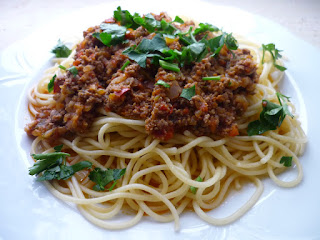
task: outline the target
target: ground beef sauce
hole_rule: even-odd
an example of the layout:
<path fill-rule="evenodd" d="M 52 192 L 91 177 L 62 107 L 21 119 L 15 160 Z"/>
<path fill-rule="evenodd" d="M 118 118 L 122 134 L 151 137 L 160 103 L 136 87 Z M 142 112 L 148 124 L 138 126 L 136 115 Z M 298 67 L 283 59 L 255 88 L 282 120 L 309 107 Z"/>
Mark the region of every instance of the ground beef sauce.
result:
<path fill-rule="evenodd" d="M 127 47 L 139 44 L 143 38 L 151 39 L 156 35 L 139 26 L 136 30 L 128 29 L 126 35 L 127 43 L 119 44 L 115 46 L 107 47 L 91 34 L 101 31 L 99 27 L 93 27 L 84 32 L 84 39 L 77 47 L 73 64 L 78 70 L 78 75 L 74 76 L 68 71 L 65 76 L 56 79 L 54 87 L 54 98 L 57 104 L 53 110 L 44 106 L 36 116 L 33 122 L 26 126 L 26 132 L 33 136 L 41 136 L 51 139 L 69 134 L 85 132 L 90 126 L 94 118 L 99 116 L 98 108 L 102 107 L 108 111 L 114 112 L 126 118 L 145 120 L 146 131 L 153 136 L 162 140 L 167 140 L 173 137 L 174 133 L 183 133 L 186 129 L 198 136 L 204 135 L 235 136 L 239 134 L 237 125 L 235 121 L 246 111 L 248 104 L 246 96 L 254 93 L 255 86 L 259 76 L 256 71 L 256 66 L 249 51 L 245 49 L 231 50 L 224 46 L 217 57 L 210 57 L 211 52 L 199 62 L 194 62 L 181 68 L 179 73 L 151 64 L 151 59 L 147 59 L 146 68 L 142 68 L 134 61 L 122 71 L 121 67 L 128 60 L 128 56 L 122 53 Z M 195 86 L 196 94 L 190 101 L 180 96 L 183 89 Z M 177 41 L 167 41 L 168 48 L 181 50 L 181 44 Z M 202 77 L 220 75 L 220 81 L 204 81 Z M 194 22 L 188 22 L 175 26 L 183 30 L 188 29 Z M 169 89 L 155 84 L 159 79 L 171 85 Z M 165 19 L 168 23 L 171 19 L 162 13 L 154 16 L 158 20 Z M 115 19 L 107 19 L 105 23 L 116 23 Z M 213 34 L 209 32 L 204 34 Z"/>

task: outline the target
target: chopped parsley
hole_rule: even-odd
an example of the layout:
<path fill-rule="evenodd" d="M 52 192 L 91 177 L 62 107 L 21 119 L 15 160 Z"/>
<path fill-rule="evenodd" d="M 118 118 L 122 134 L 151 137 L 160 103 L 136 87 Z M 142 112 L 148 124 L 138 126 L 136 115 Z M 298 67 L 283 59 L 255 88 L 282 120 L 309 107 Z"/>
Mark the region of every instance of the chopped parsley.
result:
<path fill-rule="evenodd" d="M 264 62 L 265 53 L 266 51 L 270 52 L 271 55 L 273 60 L 273 65 L 278 69 L 281 71 L 285 71 L 287 68 L 284 67 L 277 64 L 276 65 L 276 60 L 282 57 L 283 56 L 279 53 L 283 50 L 279 50 L 275 48 L 275 44 L 274 43 L 270 43 L 265 45 L 263 43 L 262 46 L 263 54 L 261 63 L 263 64 Z"/>
<path fill-rule="evenodd" d="M 210 56 L 217 56 L 224 45 L 231 50 L 236 50 L 238 46 L 236 39 L 230 34 L 223 32 L 221 35 L 209 40 L 206 39 L 208 34 L 206 34 L 198 41 L 194 38 L 201 33 L 219 31 L 219 29 L 211 24 L 205 23 L 200 23 L 198 27 L 193 31 L 193 27 L 190 27 L 187 32 L 182 32 L 171 23 L 185 23 L 180 17 L 176 16 L 174 20 L 170 22 L 166 22 L 163 18 L 161 21 L 156 20 L 153 15 L 149 13 L 142 17 L 136 13 L 132 15 L 131 13 L 118 7 L 116 11 L 114 11 L 114 18 L 125 28 L 131 28 L 135 29 L 139 26 L 143 27 L 150 33 L 157 33 L 153 39 L 146 39 L 144 38 L 138 46 L 132 46 L 123 51 L 130 59 L 138 63 L 141 67 L 145 68 L 147 58 L 152 58 L 152 64 L 161 66 L 166 69 L 178 72 L 180 67 L 191 64 L 193 62 L 200 62 L 208 53 L 210 49 L 213 54 Z M 181 51 L 170 49 L 167 45 L 165 39 L 177 39 L 182 45 Z M 112 42 L 113 37 L 108 35 L 104 36 L 105 40 L 102 39 L 101 34 L 95 33 L 94 36 L 101 39 L 101 41 L 108 45 L 111 40 Z"/>
<path fill-rule="evenodd" d="M 176 22 L 182 24 L 184 23 L 183 19 L 182 19 L 178 16 L 174 17 L 176 18 L 170 23 Z"/>
<path fill-rule="evenodd" d="M 153 15 L 149 13 L 142 17 L 137 14 L 135 14 L 134 19 L 135 22 L 146 29 L 147 29 L 147 31 L 151 33 L 156 31 L 156 29 L 161 29 L 161 22 L 156 20 L 153 16 Z"/>
<path fill-rule="evenodd" d="M 280 164 L 282 164 L 286 167 L 291 167 L 292 165 L 292 156 L 283 156 L 280 160 Z"/>
<path fill-rule="evenodd" d="M 205 23 L 200 23 L 198 27 L 194 30 L 193 35 L 198 35 L 196 34 L 202 33 L 208 31 L 213 32 L 220 31 L 218 30 L 220 29 L 215 26 L 211 24 Z"/>
<path fill-rule="evenodd" d="M 180 72 L 180 69 L 178 65 L 173 63 L 171 63 L 161 60 L 159 60 L 159 62 L 160 66 L 164 69 L 169 70 L 176 72 Z"/>
<path fill-rule="evenodd" d="M 180 96 L 181 97 L 182 97 L 190 101 L 192 98 L 192 97 L 196 95 L 195 86 L 194 84 L 192 87 L 188 88 L 184 88 L 181 93 Z"/>
<path fill-rule="evenodd" d="M 68 71 L 74 75 L 75 77 L 78 73 L 78 69 L 74 66 L 71 67 L 67 69 L 65 66 L 59 65 L 58 67 L 63 70 Z"/>
<path fill-rule="evenodd" d="M 95 37 L 99 40 L 105 45 L 107 46 L 116 45 L 125 41 L 126 27 L 120 26 L 116 24 L 113 24 L 104 23 L 100 24 L 100 27 L 103 32 L 100 33 L 96 32 L 91 35 Z"/>
<path fill-rule="evenodd" d="M 117 180 L 121 178 L 125 173 L 126 172 L 126 168 L 122 169 L 111 169 L 103 170 L 100 168 L 96 167 L 93 171 L 90 172 L 89 177 L 90 180 L 96 183 L 97 184 L 93 186 L 93 190 L 98 191 L 104 191 L 106 185 L 113 181 L 113 182 L 112 186 L 107 190 L 112 191 L 114 187 L 116 184 Z"/>
<path fill-rule="evenodd" d="M 74 66 L 71 67 L 67 69 L 67 70 L 75 76 L 78 74 L 78 71 L 76 67 Z"/>
<path fill-rule="evenodd" d="M 293 114 L 289 111 L 288 106 L 285 100 L 289 101 L 289 97 L 286 96 L 278 92 L 276 94 L 280 105 L 274 103 L 267 100 L 262 100 L 262 104 L 263 108 L 261 113 L 260 114 L 260 119 L 249 123 L 247 132 L 249 136 L 255 135 L 262 134 L 267 131 L 271 130 L 275 130 L 276 128 L 281 126 L 282 123 L 286 116 L 287 115 L 288 115 L 293 118 Z"/>
<path fill-rule="evenodd" d="M 155 85 L 160 85 L 166 88 L 170 88 L 170 84 L 169 84 L 162 80 L 158 80 Z"/>
<path fill-rule="evenodd" d="M 66 71 L 67 69 L 65 66 L 61 65 L 57 66 L 61 69 Z"/>
<path fill-rule="evenodd" d="M 192 63 L 190 62 L 198 62 L 202 60 L 206 55 L 208 53 L 206 45 L 204 43 L 196 42 L 187 46 L 182 49 L 181 56 L 179 60 L 182 66 L 187 65 Z"/>
<path fill-rule="evenodd" d="M 219 81 L 221 78 L 221 76 L 211 76 L 207 77 L 202 77 L 202 80 L 207 81 L 211 81 L 211 80 L 215 81 Z"/>
<path fill-rule="evenodd" d="M 48 91 L 49 93 L 53 91 L 54 89 L 54 82 L 56 78 L 56 74 L 53 74 L 55 75 L 51 78 L 50 83 L 49 81 L 47 88 L 48 86 Z"/>
<path fill-rule="evenodd" d="M 143 39 L 137 47 L 130 47 L 123 51 L 123 54 L 125 54 L 132 60 L 138 63 L 141 67 L 145 68 L 146 66 L 146 61 L 147 57 L 154 57 L 156 56 L 161 57 L 159 54 L 161 50 L 167 48 L 166 42 L 160 34 L 156 34 L 152 39 Z"/>
<path fill-rule="evenodd" d="M 86 168 L 90 168 L 92 165 L 92 163 L 88 161 L 82 161 L 70 166 L 66 166 L 66 157 L 70 156 L 70 154 L 62 152 L 62 145 L 54 147 L 55 152 L 51 153 L 39 154 L 33 154 L 31 155 L 36 161 L 33 166 L 29 168 L 29 175 L 33 175 L 43 173 L 39 178 L 38 176 L 37 181 L 51 180 L 56 179 L 61 180 L 61 179 L 65 180 L 69 178 L 77 172 Z"/>
<path fill-rule="evenodd" d="M 71 54 L 72 50 L 70 50 L 65 44 L 64 45 L 60 39 L 59 38 L 57 45 L 53 48 L 51 52 L 54 53 L 57 58 L 63 58 L 61 57 L 65 58 L 67 57 Z"/>
<path fill-rule="evenodd" d="M 223 46 L 226 45 L 227 48 L 231 50 L 235 50 L 238 48 L 238 44 L 236 39 L 232 36 L 232 33 L 228 34 L 224 32 L 223 34 L 214 38 L 207 40 L 207 44 L 213 53 L 212 56 L 217 56 L 220 52 Z"/>
<path fill-rule="evenodd" d="M 193 194 L 196 194 L 198 188 L 194 187 L 195 186 L 190 186 L 190 189 Z M 202 182 L 203 182 L 203 180 L 199 175 L 195 180 L 195 181 Z"/>
<path fill-rule="evenodd" d="M 120 70 L 123 71 L 124 71 L 127 66 L 131 63 L 128 59 L 123 65 Z"/>
<path fill-rule="evenodd" d="M 136 23 L 133 19 L 133 17 L 130 13 L 130 12 L 126 10 L 122 10 L 120 6 L 118 6 L 117 10 L 114 11 L 114 19 L 115 19 L 121 23 L 121 25 L 127 27 L 125 28 L 130 28 L 135 29 L 139 27 L 140 25 Z"/>

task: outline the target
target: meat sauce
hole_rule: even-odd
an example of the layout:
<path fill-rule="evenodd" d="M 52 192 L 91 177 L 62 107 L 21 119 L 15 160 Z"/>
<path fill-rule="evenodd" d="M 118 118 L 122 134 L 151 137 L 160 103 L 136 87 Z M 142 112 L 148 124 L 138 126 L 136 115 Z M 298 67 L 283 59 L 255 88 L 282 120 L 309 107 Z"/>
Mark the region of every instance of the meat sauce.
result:
<path fill-rule="evenodd" d="M 235 120 L 245 112 L 248 106 L 247 96 L 253 94 L 259 77 L 256 71 L 256 65 L 248 49 L 229 50 L 225 45 L 217 56 L 213 57 L 208 54 L 199 62 L 193 62 L 180 68 L 180 72 L 174 72 L 152 64 L 151 59 L 147 59 L 145 69 L 133 61 L 123 71 L 121 68 L 129 58 L 123 52 L 127 47 L 139 44 L 143 38 L 152 39 L 155 34 L 149 32 L 141 26 L 134 30 L 129 28 L 125 36 L 128 41 L 125 43 L 107 47 L 91 34 L 101 31 L 99 26 L 90 28 L 84 32 L 84 40 L 78 44 L 73 64 L 79 72 L 76 76 L 68 72 L 63 76 L 56 79 L 54 86 L 54 99 L 56 103 L 53 108 L 42 107 L 31 123 L 27 125 L 25 129 L 28 134 L 34 136 L 41 136 L 50 139 L 76 133 L 82 133 L 88 130 L 95 118 L 100 116 L 98 109 L 103 108 L 107 111 L 112 111 L 126 118 L 144 120 L 146 131 L 153 136 L 162 140 L 168 140 L 176 133 L 183 133 L 186 129 L 198 136 L 204 135 L 235 136 L 239 134 L 237 125 Z M 195 95 L 189 100 L 180 96 L 182 90 L 195 86 Z M 171 40 L 166 42 L 169 48 L 181 50 L 180 40 Z M 187 29 L 195 24 L 190 21 L 175 27 L 183 30 Z M 220 81 L 203 81 L 204 76 L 221 76 Z M 165 14 L 155 15 L 156 20 L 164 19 L 168 22 L 172 20 Z M 170 87 L 155 85 L 158 80 L 166 82 Z M 106 23 L 116 23 L 115 19 L 107 19 Z"/>

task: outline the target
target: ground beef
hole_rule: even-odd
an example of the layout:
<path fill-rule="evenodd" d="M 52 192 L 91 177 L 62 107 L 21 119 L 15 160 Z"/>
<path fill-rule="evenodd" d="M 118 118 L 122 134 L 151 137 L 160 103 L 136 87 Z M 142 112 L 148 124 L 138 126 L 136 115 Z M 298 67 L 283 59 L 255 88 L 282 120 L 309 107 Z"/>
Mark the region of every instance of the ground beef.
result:
<path fill-rule="evenodd" d="M 91 34 L 101 31 L 99 27 L 93 27 L 84 32 L 84 40 L 78 44 L 73 64 L 78 70 L 78 74 L 75 76 L 69 72 L 55 81 L 54 92 L 55 107 L 51 109 L 47 107 L 41 108 L 34 121 L 26 126 L 25 130 L 30 135 L 48 138 L 54 138 L 73 133 L 82 133 L 86 131 L 95 117 L 99 116 L 98 109 L 102 107 L 108 111 L 114 112 L 126 118 L 145 120 L 147 132 L 160 139 L 167 140 L 173 137 L 174 133 L 181 133 L 187 129 L 197 136 L 205 135 L 234 136 L 239 134 L 235 120 L 245 112 L 248 106 L 246 96 L 253 94 L 259 77 L 256 71 L 256 66 L 248 49 L 241 49 L 230 51 L 225 45 L 217 57 L 213 57 L 209 54 L 199 62 L 194 62 L 183 67 L 179 73 L 164 69 L 151 63 L 151 59 L 147 59 L 146 69 L 133 62 L 123 71 L 119 70 L 129 58 L 121 52 L 128 47 L 139 44 L 143 38 L 153 38 L 155 34 L 149 34 L 147 30 L 141 27 L 135 30 L 129 29 L 126 34 L 127 42 L 109 47 L 105 46 Z M 190 101 L 180 96 L 182 90 L 195 86 L 196 94 Z M 168 48 L 180 50 L 182 46 L 179 41 L 167 41 Z M 203 81 L 203 77 L 221 75 L 220 81 Z M 188 22 L 177 26 L 183 31 L 187 31 L 194 22 Z M 167 14 L 154 15 L 157 20 L 171 21 Z M 155 84 L 159 79 L 169 84 L 171 88 L 166 88 Z M 107 19 L 106 23 L 115 23 L 115 19 Z M 210 37 L 213 33 L 207 33 Z"/>

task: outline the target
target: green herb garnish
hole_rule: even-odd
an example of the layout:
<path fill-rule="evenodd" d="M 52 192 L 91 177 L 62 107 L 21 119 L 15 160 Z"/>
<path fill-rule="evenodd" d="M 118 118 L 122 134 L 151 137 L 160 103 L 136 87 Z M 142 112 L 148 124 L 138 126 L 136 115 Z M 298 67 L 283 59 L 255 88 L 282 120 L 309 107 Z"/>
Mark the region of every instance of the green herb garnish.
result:
<path fill-rule="evenodd" d="M 211 32 L 220 31 L 217 27 L 207 23 L 200 23 L 198 27 L 193 31 L 193 27 L 190 27 L 187 32 L 182 32 L 173 25 L 171 24 L 174 22 L 183 23 L 183 21 L 180 17 L 176 16 L 172 22 L 167 22 L 163 19 L 160 21 L 156 20 L 152 14 L 147 14 L 143 17 L 136 13 L 133 15 L 119 7 L 114 13 L 114 18 L 121 23 L 121 25 L 128 27 L 136 24 L 145 28 L 150 33 L 157 33 L 153 39 L 146 39 L 144 38 L 138 46 L 132 46 L 123 51 L 130 59 L 138 63 L 141 67 L 146 68 L 146 58 L 152 58 L 152 65 L 163 65 L 165 69 L 179 72 L 179 68 L 192 63 L 201 61 L 208 53 L 210 49 L 213 54 L 210 56 L 217 56 L 224 45 L 231 50 L 236 50 L 238 46 L 236 39 L 230 34 L 224 33 L 221 35 L 212 39 L 207 40 L 207 34 L 199 41 L 196 40 L 195 36 L 201 33 L 209 31 Z M 165 38 L 178 39 L 182 45 L 181 51 L 170 49 L 166 44 Z M 110 41 L 111 37 L 108 37 L 105 41 Z"/>
<path fill-rule="evenodd" d="M 194 187 L 195 186 L 190 186 L 190 189 L 193 194 L 196 194 L 198 188 Z M 199 175 L 195 180 L 195 181 L 202 182 L 203 182 L 203 180 Z"/>
<path fill-rule="evenodd" d="M 170 88 L 170 84 L 169 84 L 162 80 L 158 80 L 155 85 L 160 85 L 166 88 Z"/>
<path fill-rule="evenodd" d="M 124 71 L 127 66 L 131 63 L 128 59 L 123 65 L 120 70 L 123 71 Z"/>
<path fill-rule="evenodd" d="M 183 24 L 184 23 L 183 19 L 182 19 L 178 16 L 175 17 L 175 18 L 171 23 L 175 22 Z"/>
<path fill-rule="evenodd" d="M 196 95 L 195 86 L 194 84 L 192 87 L 188 88 L 184 88 L 181 93 L 180 96 L 181 97 L 182 97 L 190 101 L 192 98 L 192 97 Z"/>
<path fill-rule="evenodd" d="M 126 10 L 122 10 L 120 6 L 118 6 L 117 10 L 114 11 L 114 19 L 115 19 L 121 23 L 121 25 L 127 27 L 125 28 L 130 28 L 135 29 L 139 27 L 140 25 L 134 22 L 133 17 L 130 13 L 130 12 Z"/>
<path fill-rule="evenodd" d="M 202 80 L 209 81 L 207 80 L 219 81 L 221 78 L 221 76 L 212 76 L 208 77 L 202 77 Z"/>
<path fill-rule="evenodd" d="M 96 183 L 97 184 L 93 186 L 93 190 L 98 191 L 104 191 L 106 185 L 113 181 L 113 185 L 107 190 L 112 191 L 115 185 L 117 180 L 121 178 L 125 173 L 126 169 L 111 169 L 103 170 L 97 167 L 91 173 L 90 171 L 89 178 L 90 180 Z"/>
<path fill-rule="evenodd" d="M 286 167 L 291 167 L 292 165 L 292 156 L 283 156 L 280 160 L 280 164 L 282 164 Z"/>
<path fill-rule="evenodd" d="M 260 134 L 270 130 L 274 130 L 278 127 L 280 127 L 286 115 L 288 115 L 293 118 L 293 114 L 289 111 L 288 106 L 285 100 L 285 99 L 289 101 L 289 97 L 277 92 L 277 97 L 279 101 L 280 105 L 274 103 L 267 100 L 262 100 L 262 104 L 263 108 L 261 113 L 260 114 L 260 119 L 249 123 L 247 132 L 249 136 Z"/>
<path fill-rule="evenodd" d="M 61 152 L 62 148 L 63 148 L 63 144 L 59 145 L 54 147 L 55 152 Z"/>
<path fill-rule="evenodd" d="M 198 27 L 194 30 L 193 35 L 196 35 L 200 33 L 208 31 L 213 32 L 220 31 L 218 30 L 220 29 L 215 26 L 211 24 L 205 23 L 200 23 Z"/>
<path fill-rule="evenodd" d="M 283 50 L 279 50 L 275 48 L 275 44 L 274 43 L 270 43 L 266 45 L 262 44 L 262 46 L 263 54 L 261 63 L 263 64 L 264 62 L 265 52 L 268 51 L 269 51 L 272 57 L 273 61 L 273 65 L 278 69 L 281 71 L 285 71 L 287 68 L 284 67 L 277 64 L 276 65 L 276 60 L 282 57 L 283 56 L 279 53 Z"/>
<path fill-rule="evenodd" d="M 104 23 L 100 24 L 100 28 L 101 28 L 103 32 L 100 33 L 96 32 L 91 35 L 95 37 L 99 40 L 105 45 L 107 46 L 116 45 L 123 42 L 125 40 L 126 28 L 127 27 L 120 26 L 116 24 L 111 24 Z"/>
<path fill-rule="evenodd" d="M 67 69 L 65 66 L 61 65 L 57 66 L 61 69 L 66 71 Z"/>
<path fill-rule="evenodd" d="M 176 72 L 180 72 L 180 69 L 177 64 L 171 63 L 166 62 L 162 60 L 159 60 L 159 63 L 161 67 L 167 70 L 170 70 Z"/>
<path fill-rule="evenodd" d="M 33 166 L 29 168 L 29 174 L 34 175 L 43 172 L 42 176 L 38 177 L 37 181 L 51 180 L 56 179 L 60 180 L 61 179 L 65 180 L 69 178 L 77 172 L 83 169 L 92 167 L 92 163 L 88 161 L 82 161 L 75 164 L 71 166 L 66 166 L 66 157 L 71 155 L 67 153 L 61 152 L 62 147 L 61 145 L 54 148 L 55 152 L 51 153 L 41 154 L 33 154 L 31 155 L 36 161 Z"/>
<path fill-rule="evenodd" d="M 227 33 L 223 33 L 223 34 L 214 38 L 207 40 L 207 44 L 213 53 L 212 56 L 217 56 L 221 50 L 224 45 L 226 45 L 227 48 L 231 50 L 235 50 L 238 48 L 238 44 L 236 39 L 232 36 L 232 33 L 228 34 Z"/>
<path fill-rule="evenodd" d="M 67 69 L 67 68 L 61 65 L 58 66 L 58 67 L 63 70 L 68 71 L 74 75 L 75 77 L 78 73 L 78 69 L 74 66 L 71 67 Z"/>
<path fill-rule="evenodd" d="M 74 66 L 71 67 L 67 69 L 67 70 L 73 74 L 75 77 L 78 73 L 78 69 Z"/>
<path fill-rule="evenodd" d="M 71 50 L 67 47 L 66 46 L 66 45 L 62 43 L 60 39 L 59 38 L 57 45 L 53 48 L 51 52 L 54 53 L 57 58 L 62 58 L 62 57 L 66 58 L 67 57 L 71 54 L 72 50 Z"/>
<path fill-rule="evenodd" d="M 204 43 L 196 42 L 197 43 L 193 43 L 183 48 L 181 54 L 180 60 L 179 60 L 182 66 L 189 64 L 195 61 L 198 62 L 202 60 L 208 52 L 207 49 L 206 45 Z"/>
<path fill-rule="evenodd" d="M 53 91 L 54 89 L 54 82 L 56 78 L 56 74 L 54 74 L 54 75 L 49 82 L 47 88 L 48 86 L 48 91 L 49 93 Z"/>
<path fill-rule="evenodd" d="M 161 50 L 167 48 L 166 42 L 160 34 L 156 34 L 152 39 L 143 39 L 140 44 L 136 47 L 130 47 L 123 51 L 123 54 L 125 54 L 132 60 L 138 63 L 141 67 L 145 68 L 146 66 L 146 61 L 147 57 L 153 57 L 157 55 L 159 56 L 157 57 L 161 57 L 159 54 Z"/>

